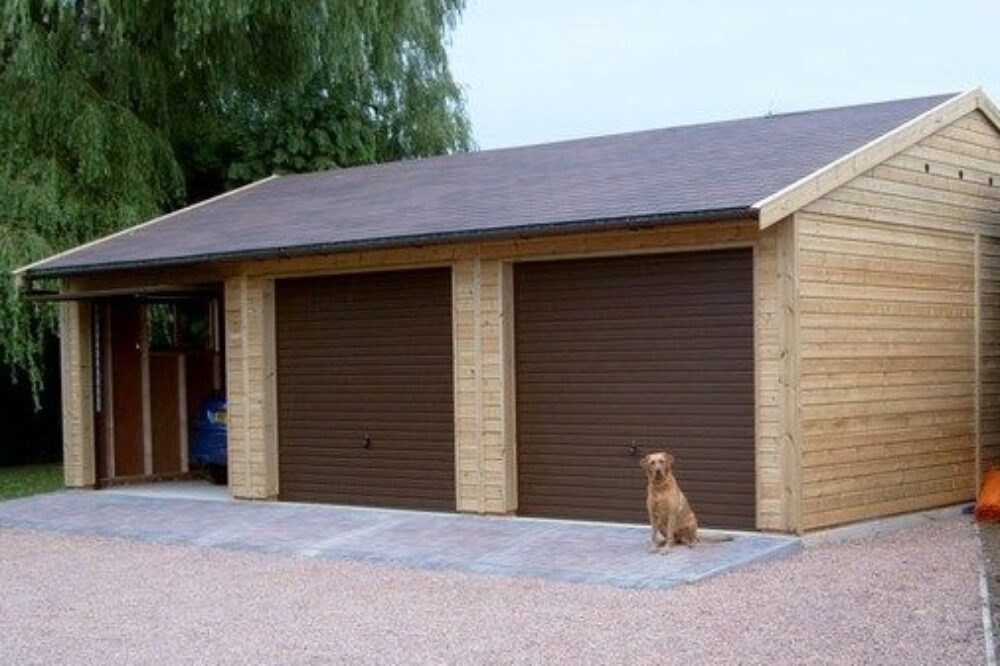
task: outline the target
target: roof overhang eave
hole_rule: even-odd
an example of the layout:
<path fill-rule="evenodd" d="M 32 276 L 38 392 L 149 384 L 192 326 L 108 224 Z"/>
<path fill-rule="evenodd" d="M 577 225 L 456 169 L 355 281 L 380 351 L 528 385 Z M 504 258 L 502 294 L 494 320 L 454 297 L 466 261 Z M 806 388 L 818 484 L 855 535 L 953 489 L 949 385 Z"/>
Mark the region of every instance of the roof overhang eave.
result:
<path fill-rule="evenodd" d="M 498 241 L 579 232 L 607 231 L 648 228 L 668 224 L 726 221 L 757 218 L 757 212 L 747 205 L 725 208 L 677 213 L 655 214 L 540 224 L 529 224 L 491 229 L 434 233 L 330 243 L 319 243 L 295 246 L 210 253 L 153 259 L 47 267 L 43 265 L 24 267 L 13 273 L 22 289 L 33 280 L 74 277 L 119 271 L 166 268 L 197 264 L 289 258 L 354 251 L 375 250 L 456 243 Z"/>

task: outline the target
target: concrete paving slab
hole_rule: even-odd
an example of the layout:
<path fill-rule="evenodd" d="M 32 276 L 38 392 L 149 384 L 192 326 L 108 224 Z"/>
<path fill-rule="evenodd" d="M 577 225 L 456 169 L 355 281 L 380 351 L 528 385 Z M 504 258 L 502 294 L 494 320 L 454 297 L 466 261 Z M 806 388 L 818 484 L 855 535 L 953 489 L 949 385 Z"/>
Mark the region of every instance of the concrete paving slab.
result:
<path fill-rule="evenodd" d="M 0 528 L 130 539 L 147 542 L 180 544 L 320 559 L 357 561 L 412 568 L 543 579 L 627 588 L 664 589 L 679 584 L 699 581 L 751 564 L 789 555 L 801 550 L 801 541 L 793 537 L 735 532 L 729 542 L 700 544 L 694 548 L 675 547 L 668 556 L 648 553 L 648 530 L 645 526 L 393 510 L 311 504 L 217 501 L 160 493 L 104 491 L 68 491 L 0 502 Z"/>
<path fill-rule="evenodd" d="M 152 483 L 127 484 L 105 488 L 100 492 L 122 495 L 149 497 L 192 499 L 220 501 L 233 501 L 226 486 L 214 484 L 206 480 L 197 480 L 164 481 Z"/>

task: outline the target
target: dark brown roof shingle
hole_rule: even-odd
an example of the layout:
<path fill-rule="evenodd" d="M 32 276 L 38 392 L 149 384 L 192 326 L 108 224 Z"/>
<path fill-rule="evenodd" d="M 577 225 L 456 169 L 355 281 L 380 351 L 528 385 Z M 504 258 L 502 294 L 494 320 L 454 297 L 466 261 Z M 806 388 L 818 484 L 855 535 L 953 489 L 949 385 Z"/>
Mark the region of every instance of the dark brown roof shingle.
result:
<path fill-rule="evenodd" d="M 749 216 L 751 205 L 949 99 L 946 95 L 664 129 L 517 148 L 488 151 L 275 178 L 200 206 L 185 209 L 154 223 L 32 266 L 29 276 L 62 275 L 143 265 L 165 265 L 237 257 L 257 257 L 519 234 L 592 225 L 634 224 L 656 220 Z"/>

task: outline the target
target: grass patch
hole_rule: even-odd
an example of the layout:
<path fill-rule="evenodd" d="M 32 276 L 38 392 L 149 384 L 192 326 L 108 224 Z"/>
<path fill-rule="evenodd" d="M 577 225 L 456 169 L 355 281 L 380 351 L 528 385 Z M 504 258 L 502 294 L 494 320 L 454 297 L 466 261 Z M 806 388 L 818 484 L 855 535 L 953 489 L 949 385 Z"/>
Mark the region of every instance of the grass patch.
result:
<path fill-rule="evenodd" d="M 0 467 L 0 500 L 8 499 L 55 491 L 64 488 L 64 482 L 62 464 L 45 464 L 43 465 L 28 465 L 12 467 Z"/>

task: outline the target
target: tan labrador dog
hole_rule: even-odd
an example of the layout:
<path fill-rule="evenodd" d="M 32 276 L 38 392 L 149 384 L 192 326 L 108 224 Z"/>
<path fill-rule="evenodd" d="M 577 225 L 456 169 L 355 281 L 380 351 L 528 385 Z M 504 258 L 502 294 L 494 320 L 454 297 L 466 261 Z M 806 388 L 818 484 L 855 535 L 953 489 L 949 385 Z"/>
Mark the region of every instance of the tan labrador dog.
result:
<path fill-rule="evenodd" d="M 665 451 L 645 455 L 640 463 L 647 477 L 647 509 L 652 532 L 651 537 L 651 552 L 668 553 L 672 543 L 685 544 L 692 548 L 699 540 L 697 519 L 684 494 L 681 490 L 673 473 L 674 457 Z"/>

